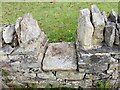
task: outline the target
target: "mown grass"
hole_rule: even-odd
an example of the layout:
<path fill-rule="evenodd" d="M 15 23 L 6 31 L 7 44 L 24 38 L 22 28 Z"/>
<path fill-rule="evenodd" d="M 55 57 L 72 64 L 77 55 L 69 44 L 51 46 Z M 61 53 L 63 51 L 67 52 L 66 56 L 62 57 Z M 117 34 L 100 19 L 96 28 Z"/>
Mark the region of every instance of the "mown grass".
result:
<path fill-rule="evenodd" d="M 118 3 L 108 2 L 101 3 L 101 2 L 83 2 L 74 2 L 70 3 L 66 2 L 56 3 L 41 3 L 33 2 L 35 3 L 25 2 L 26 3 L 20 2 L 6 2 L 2 3 L 2 23 L 12 23 L 14 24 L 17 18 L 24 15 L 26 13 L 32 13 L 33 17 L 37 20 L 39 25 L 42 30 L 46 33 L 49 40 L 49 42 L 60 42 L 64 41 L 69 42 L 74 40 L 75 32 L 77 28 L 78 23 L 77 22 L 78 17 L 79 15 L 79 11 L 84 8 L 90 8 L 91 3 L 92 4 L 96 4 L 99 8 L 102 11 L 106 11 L 107 15 L 113 8 L 117 13 L 118 11 Z"/>

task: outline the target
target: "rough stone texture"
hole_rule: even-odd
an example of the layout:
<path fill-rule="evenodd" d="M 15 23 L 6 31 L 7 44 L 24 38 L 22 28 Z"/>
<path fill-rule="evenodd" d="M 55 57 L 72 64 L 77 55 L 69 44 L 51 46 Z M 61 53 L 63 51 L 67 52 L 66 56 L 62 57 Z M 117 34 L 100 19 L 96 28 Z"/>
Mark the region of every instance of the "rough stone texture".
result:
<path fill-rule="evenodd" d="M 25 46 L 29 44 L 31 42 L 37 39 L 38 39 L 38 38 L 40 35 L 41 30 L 40 29 L 36 20 L 33 19 L 32 15 L 28 13 L 29 14 L 26 14 L 23 16 L 21 21 L 20 22 L 20 29 L 21 27 L 20 33 L 16 33 L 18 34 L 18 38 L 22 41 L 20 41 L 20 46 Z M 17 29 L 17 24 L 16 27 Z M 19 23 L 19 20 L 18 21 Z"/>
<path fill-rule="evenodd" d="M 76 39 L 75 43 L 71 42 L 67 42 L 53 43 L 48 44 L 48 41 L 46 35 L 39 29 L 38 25 L 35 20 L 34 20 L 30 14 L 25 14 L 25 16 L 18 18 L 15 25 L 15 32 L 14 32 L 12 41 L 9 43 L 5 43 L 4 39 L 3 38 L 3 30 L 10 25 L 6 25 L 0 26 L 1 33 L 0 40 L 0 74 L 3 73 L 0 76 L 0 80 L 2 80 L 2 83 L 5 88 L 9 86 L 9 87 L 18 85 L 26 87 L 31 86 L 34 84 L 36 84 L 38 88 L 45 88 L 47 85 L 52 86 L 52 85 L 58 87 L 67 87 L 76 88 L 80 87 L 87 88 L 91 88 L 96 87 L 97 82 L 100 80 L 104 82 L 106 81 L 108 82 L 116 88 L 118 87 L 119 79 L 119 71 L 120 49 L 118 45 L 118 37 L 120 41 L 120 27 L 119 23 L 115 23 L 107 20 L 106 16 L 98 10 L 95 5 L 92 6 L 94 10 L 94 19 L 98 19 L 96 20 L 92 20 L 93 14 L 92 16 L 90 16 L 90 12 L 88 9 L 84 9 L 80 11 L 80 15 L 79 19 Z M 97 29 L 96 30 L 102 30 L 99 25 L 102 25 L 103 17 L 107 27 L 104 32 L 103 30 L 104 38 L 102 42 L 102 46 L 98 48 L 92 47 L 93 45 L 91 42 L 93 38 L 93 33 L 97 33 L 93 29 L 92 23 L 94 25 L 93 21 L 97 21 L 95 23 L 97 27 Z M 35 34 L 37 35 L 35 36 L 30 37 L 30 39 L 28 35 L 32 33 L 31 35 Z M 100 37 L 103 38 L 99 31 Z M 13 35 L 9 33 L 5 33 L 10 35 L 7 36 Z M 100 22 L 99 21 L 100 18 L 102 18 Z M 7 81 L 4 84 L 3 81 Z M 41 32 L 37 34 L 36 33 L 38 32 Z M 107 39 L 106 41 L 105 39 L 106 37 Z M 98 38 L 101 40 L 103 39 Z M 32 31 L 34 30 L 35 32 Z M 28 36 L 26 37 L 23 36 Z M 111 47 L 108 46 L 113 46 Z"/>
<path fill-rule="evenodd" d="M 96 5 L 92 5 L 91 8 L 92 17 L 92 21 L 94 28 L 94 32 L 92 42 L 94 47 L 97 48 L 100 46 L 101 46 L 103 39 L 103 32 L 105 25 L 104 17 L 101 13 L 97 6 Z"/>
<path fill-rule="evenodd" d="M 8 55 L 0 55 L 0 63 L 5 62 L 9 62 L 9 60 L 7 56 Z"/>
<path fill-rule="evenodd" d="M 22 20 L 22 17 L 19 17 L 16 21 L 15 26 L 15 30 L 18 37 L 18 41 L 20 45 L 20 38 L 21 26 L 20 24 Z"/>
<path fill-rule="evenodd" d="M 77 65 L 75 51 L 74 44 L 72 43 L 52 43 L 48 45 L 48 47 L 47 51 L 45 55 L 45 57 L 43 61 L 43 70 L 47 71 L 54 70 L 75 70 L 77 69 Z"/>
<path fill-rule="evenodd" d="M 63 71 L 60 71 L 56 73 L 56 77 L 61 79 L 68 80 L 82 80 L 84 77 L 85 73 L 81 73 L 76 71 L 77 72 L 72 72 L 68 71 L 70 72 L 66 71 L 62 72 Z"/>
<path fill-rule="evenodd" d="M 14 31 L 15 33 L 15 29 L 14 25 L 10 25 L 6 26 L 3 30 L 3 38 L 6 44 L 7 43 L 12 43 L 13 37 Z"/>
<path fill-rule="evenodd" d="M 110 21 L 116 23 L 117 23 L 117 15 L 115 11 L 113 9 L 110 13 L 109 18 L 108 16 L 108 21 Z"/>
<path fill-rule="evenodd" d="M 105 10 L 104 12 L 103 10 L 102 14 L 104 18 L 105 23 L 107 23 L 108 20 L 107 17 Z"/>
<path fill-rule="evenodd" d="M 107 70 L 108 66 L 108 65 L 110 62 L 110 56 L 103 53 L 104 54 L 98 53 L 96 55 L 92 54 L 85 54 L 81 53 L 81 57 L 78 63 L 79 67 L 80 68 L 84 68 L 86 73 L 94 73 L 101 72 Z"/>
<path fill-rule="evenodd" d="M 38 78 L 37 78 L 39 82 L 40 78 L 42 81 L 42 79 L 45 80 L 56 80 L 56 76 L 54 76 L 53 72 L 41 72 L 43 73 L 38 73 Z"/>
<path fill-rule="evenodd" d="M 117 30 L 118 32 L 116 32 L 116 37 L 115 37 L 117 39 L 117 42 L 119 42 L 119 48 L 120 48 L 120 23 L 117 23 Z M 119 41 L 118 41 L 118 36 L 119 36 Z M 119 33 L 117 34 L 117 33 Z M 118 43 L 117 44 L 118 44 Z"/>
<path fill-rule="evenodd" d="M 114 23 L 109 23 L 109 24 L 105 26 L 105 42 L 108 46 L 112 47 L 115 39 L 115 28 L 116 30 L 115 25 Z"/>
<path fill-rule="evenodd" d="M 0 55 L 11 54 L 13 52 L 14 48 L 13 48 L 9 45 L 5 46 L 4 48 L 0 48 Z"/>
<path fill-rule="evenodd" d="M 81 48 L 85 49 L 85 50 L 93 48 L 92 47 L 92 37 L 94 29 L 90 20 L 90 10 L 88 9 L 82 9 L 84 10 L 80 10 L 80 16 L 78 24 L 77 35 L 77 40 L 76 40 L 78 43 L 79 44 L 78 47 L 79 47 L 80 44 Z"/>
<path fill-rule="evenodd" d="M 119 30 L 116 29 L 115 32 L 115 44 L 119 46 L 120 42 Z"/>
<path fill-rule="evenodd" d="M 33 43 L 28 45 L 29 46 L 22 48 L 24 47 L 20 47 L 15 50 L 13 50 L 15 51 L 11 53 L 14 55 L 19 54 L 28 54 L 37 55 L 41 53 L 43 55 L 45 50 L 47 47 L 47 40 L 45 35 L 43 39 L 43 37 L 39 37 L 38 41 L 37 39 L 36 42 Z M 40 51 L 40 52 L 39 53 L 39 51 Z"/>
<path fill-rule="evenodd" d="M 24 16 L 17 19 L 14 29 L 14 33 L 10 32 L 11 33 L 7 32 L 12 29 L 9 27 L 13 27 L 9 25 L 4 25 L 2 28 L 4 30 L 6 30 L 6 27 L 8 31 L 4 32 L 5 31 L 3 31 L 5 35 L 0 37 L 3 38 L 5 37 L 5 40 L 11 41 L 9 43 L 7 42 L 4 43 L 2 40 L 1 44 L 4 44 L 4 47 L 0 48 L 0 67 L 6 71 L 6 69 L 9 73 L 9 74 L 6 78 L 10 79 L 10 80 L 22 82 L 24 81 L 26 82 L 31 80 L 35 80 L 36 74 L 37 73 L 42 71 L 41 68 L 41 63 L 48 44 L 48 41 L 46 35 L 42 32 L 38 26 L 37 21 L 34 20 L 30 14 L 25 14 Z M 8 38 L 11 34 L 13 36 L 12 40 L 11 38 Z M 32 36 L 28 35 L 31 34 Z M 24 41 L 25 39 L 27 41 Z M 6 26 L 10 26 L 8 27 Z M 6 37 L 4 36 L 6 35 Z M 22 40 L 23 38 L 24 40 Z"/>

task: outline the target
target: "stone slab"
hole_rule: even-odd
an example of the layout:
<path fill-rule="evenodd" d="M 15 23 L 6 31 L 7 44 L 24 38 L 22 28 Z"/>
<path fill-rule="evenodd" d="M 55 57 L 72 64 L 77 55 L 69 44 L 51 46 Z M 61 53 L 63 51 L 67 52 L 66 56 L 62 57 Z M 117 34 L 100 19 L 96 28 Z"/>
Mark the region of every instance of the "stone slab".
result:
<path fill-rule="evenodd" d="M 46 51 L 45 57 L 43 61 L 43 70 L 48 71 L 63 70 L 76 70 L 77 67 L 76 58 L 74 45 L 73 43 L 65 42 L 67 43 L 63 42 L 65 43 L 50 43 L 48 46 L 47 53 Z"/>
<path fill-rule="evenodd" d="M 82 80 L 84 77 L 85 73 L 81 73 L 76 71 L 77 72 L 64 71 L 60 71 L 56 73 L 56 77 L 61 79 L 72 80 Z"/>

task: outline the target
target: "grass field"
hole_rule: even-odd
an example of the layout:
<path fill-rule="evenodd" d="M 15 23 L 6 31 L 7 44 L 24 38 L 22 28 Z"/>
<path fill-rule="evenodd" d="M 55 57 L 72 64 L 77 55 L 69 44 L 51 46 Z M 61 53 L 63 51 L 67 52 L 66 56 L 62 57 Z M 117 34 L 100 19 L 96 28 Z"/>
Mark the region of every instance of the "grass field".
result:
<path fill-rule="evenodd" d="M 106 2 L 102 3 L 92 2 L 93 3 L 88 2 L 82 3 L 83 2 L 69 3 L 71 2 L 67 3 L 63 2 L 59 3 L 36 3 L 38 2 L 31 3 L 25 2 L 27 3 L 17 2 L 19 3 L 13 2 L 15 3 L 11 2 L 12 3 L 2 3 L 2 23 L 12 23 L 14 24 L 17 18 L 24 15 L 26 12 L 32 13 L 33 17 L 37 20 L 41 29 L 46 33 L 49 40 L 49 42 L 57 42 L 68 41 L 66 42 L 72 41 L 74 40 L 75 32 L 77 28 L 78 23 L 77 22 L 79 14 L 79 11 L 84 8 L 90 8 L 91 3 L 92 4 L 96 4 L 99 8 L 102 11 L 106 11 L 107 15 L 108 15 L 112 8 L 113 9 L 117 12 L 118 12 L 118 3 L 110 3 Z"/>

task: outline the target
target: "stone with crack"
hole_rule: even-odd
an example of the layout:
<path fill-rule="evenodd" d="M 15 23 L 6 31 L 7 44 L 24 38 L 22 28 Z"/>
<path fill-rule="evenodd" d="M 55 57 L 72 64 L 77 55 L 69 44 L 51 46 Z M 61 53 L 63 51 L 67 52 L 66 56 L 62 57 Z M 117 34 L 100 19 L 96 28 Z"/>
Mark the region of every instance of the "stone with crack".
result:
<path fill-rule="evenodd" d="M 97 6 L 95 5 L 91 5 L 92 21 L 94 27 L 94 31 L 92 41 L 92 45 L 93 43 L 94 48 L 98 48 L 101 47 L 103 39 L 104 39 L 103 34 L 103 32 L 105 25 L 104 17 Z"/>
<path fill-rule="evenodd" d="M 27 46 L 28 44 L 34 41 L 39 38 L 41 31 L 41 30 L 38 25 L 37 21 L 33 19 L 32 15 L 29 13 L 25 14 L 22 18 L 19 18 L 16 22 L 15 29 L 16 27 L 16 32 L 18 36 L 19 42 L 21 47 Z"/>
<path fill-rule="evenodd" d="M 105 27 L 105 42 L 108 46 L 112 47 L 115 39 L 115 31 L 116 27 L 115 29 L 115 23 L 109 22 L 108 23 Z"/>
<path fill-rule="evenodd" d="M 90 20 L 90 10 L 88 9 L 82 9 L 84 10 L 80 10 L 80 15 L 78 25 L 77 34 L 76 41 L 79 45 L 77 46 L 83 49 L 86 50 L 93 48 L 92 47 L 92 37 L 94 29 L 92 24 Z"/>

